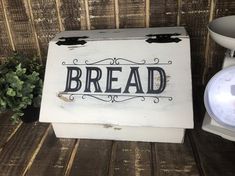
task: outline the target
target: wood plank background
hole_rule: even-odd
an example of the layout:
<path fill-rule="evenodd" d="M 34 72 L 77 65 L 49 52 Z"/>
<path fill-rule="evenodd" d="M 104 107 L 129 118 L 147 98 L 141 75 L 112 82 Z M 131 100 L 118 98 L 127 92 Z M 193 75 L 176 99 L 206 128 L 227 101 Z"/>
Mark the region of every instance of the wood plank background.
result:
<path fill-rule="evenodd" d="M 48 43 L 54 36 L 57 33 L 64 30 L 88 30 L 114 28 L 152 27 L 163 26 L 185 26 L 190 36 L 191 40 L 192 67 L 193 73 L 193 81 L 194 85 L 200 85 L 205 84 L 215 71 L 219 70 L 221 66 L 225 50 L 213 42 L 210 38 L 206 27 L 209 22 L 215 18 L 223 16 L 235 14 L 235 1 L 231 0 L 139 0 L 16 0 L 0 0 L 0 61 L 2 61 L 14 51 L 17 51 L 32 56 L 37 55 L 45 65 L 47 52 Z"/>

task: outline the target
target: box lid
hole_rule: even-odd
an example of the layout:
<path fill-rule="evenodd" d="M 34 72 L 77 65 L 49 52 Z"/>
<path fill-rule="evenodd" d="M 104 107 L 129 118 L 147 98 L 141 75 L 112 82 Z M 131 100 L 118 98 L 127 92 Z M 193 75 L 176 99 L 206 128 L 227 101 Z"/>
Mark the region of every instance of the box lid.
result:
<path fill-rule="evenodd" d="M 184 28 L 180 27 L 174 27 L 172 28 L 159 28 L 137 29 L 83 31 L 73 31 L 63 32 L 59 34 L 50 42 L 49 46 L 42 100 L 40 116 L 40 121 L 45 122 L 72 123 L 117 125 L 128 126 L 143 126 L 160 127 L 189 128 L 193 128 L 192 91 L 190 53 L 190 42 Z M 75 43 L 59 43 L 61 38 L 89 36 L 89 38 L 78 39 Z M 77 41 L 83 41 L 83 43 L 76 44 Z M 165 34 L 162 36 L 156 36 L 160 34 Z M 150 43 L 147 39 L 151 39 Z"/>
<path fill-rule="evenodd" d="M 159 28 L 141 28 L 121 29 L 110 29 L 98 30 L 70 31 L 65 31 L 57 34 L 52 40 L 53 41 L 58 41 L 60 38 L 65 37 L 76 37 L 81 36 L 79 37 L 85 36 L 86 38 L 87 36 L 86 41 L 99 40 L 121 40 L 126 39 L 124 40 L 139 39 L 148 38 L 148 36 L 146 35 L 152 34 L 150 35 L 157 34 L 179 34 L 178 38 L 179 37 L 186 37 L 188 36 L 186 31 L 184 27 L 161 27 Z"/>

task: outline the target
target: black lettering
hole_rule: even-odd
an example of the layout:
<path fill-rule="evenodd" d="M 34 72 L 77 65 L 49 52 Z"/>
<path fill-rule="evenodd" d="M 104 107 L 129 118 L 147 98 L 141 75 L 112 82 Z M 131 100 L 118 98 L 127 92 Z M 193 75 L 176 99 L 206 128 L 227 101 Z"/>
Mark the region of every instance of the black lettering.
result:
<path fill-rule="evenodd" d="M 102 72 L 100 68 L 96 67 L 86 67 L 87 72 L 86 77 L 86 83 L 84 92 L 91 92 L 91 84 L 92 82 L 95 88 L 95 91 L 93 92 L 102 92 L 98 81 L 100 80 L 102 76 Z M 92 72 L 95 71 L 97 73 L 95 78 L 91 78 L 92 76 Z"/>
<path fill-rule="evenodd" d="M 158 94 L 164 91 L 164 90 L 166 86 L 166 75 L 164 70 L 160 67 L 147 67 L 148 71 L 148 89 L 147 93 L 152 94 Z M 157 71 L 159 73 L 160 77 L 160 85 L 158 89 L 154 90 L 154 71 Z"/>
<path fill-rule="evenodd" d="M 138 67 L 131 67 L 131 69 L 130 74 L 128 79 L 127 84 L 123 93 L 129 93 L 129 87 L 134 86 L 132 87 L 136 87 L 136 93 L 144 93 L 142 87 L 140 78 L 138 69 L 140 68 Z M 134 75 L 134 83 L 131 83 L 132 78 Z"/>
<path fill-rule="evenodd" d="M 64 92 L 74 92 L 78 91 L 81 87 L 82 83 L 80 79 L 80 78 L 82 74 L 82 72 L 80 68 L 76 67 L 67 67 L 67 78 L 65 90 Z M 75 84 L 75 87 L 72 88 L 72 82 L 76 83 Z M 77 74 L 74 76 L 72 76 L 73 74 L 74 71 Z"/>
<path fill-rule="evenodd" d="M 121 88 L 117 88 L 117 89 L 112 88 L 112 82 L 117 81 L 118 81 L 118 78 L 113 77 L 113 71 L 122 71 L 122 68 L 120 67 L 107 67 L 107 76 L 106 91 L 104 92 L 109 93 L 121 93 Z"/>

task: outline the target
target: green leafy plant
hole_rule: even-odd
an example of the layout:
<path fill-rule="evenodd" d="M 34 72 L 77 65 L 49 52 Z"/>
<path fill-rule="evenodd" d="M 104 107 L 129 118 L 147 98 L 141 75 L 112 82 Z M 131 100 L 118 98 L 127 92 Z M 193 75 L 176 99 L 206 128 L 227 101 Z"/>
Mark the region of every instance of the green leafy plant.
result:
<path fill-rule="evenodd" d="M 24 115 L 23 110 L 30 106 L 38 107 L 40 106 L 42 91 L 44 71 L 43 66 L 38 62 L 37 58 L 29 58 L 25 56 L 15 53 L 12 57 L 7 58 L 6 62 L 0 65 L 0 113 L 11 110 L 14 113 L 11 117 L 14 123 L 20 121 L 20 117 Z"/>

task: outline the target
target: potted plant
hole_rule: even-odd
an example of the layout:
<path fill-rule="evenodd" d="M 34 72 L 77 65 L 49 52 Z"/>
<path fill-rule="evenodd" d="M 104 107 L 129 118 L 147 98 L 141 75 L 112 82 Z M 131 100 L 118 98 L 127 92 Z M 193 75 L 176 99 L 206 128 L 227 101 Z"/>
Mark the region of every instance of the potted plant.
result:
<path fill-rule="evenodd" d="M 39 110 L 41 99 L 44 71 L 43 66 L 38 62 L 37 58 L 30 58 L 16 53 L 12 56 L 7 58 L 5 62 L 0 66 L 0 113 L 7 111 L 12 111 L 12 115 L 11 118 L 14 123 L 20 120 L 25 122 L 29 122 L 34 121 L 38 119 L 38 115 L 32 114 L 27 114 L 27 110 L 32 113 L 39 112 Z M 38 107 L 38 109 L 32 108 L 34 107 Z"/>

